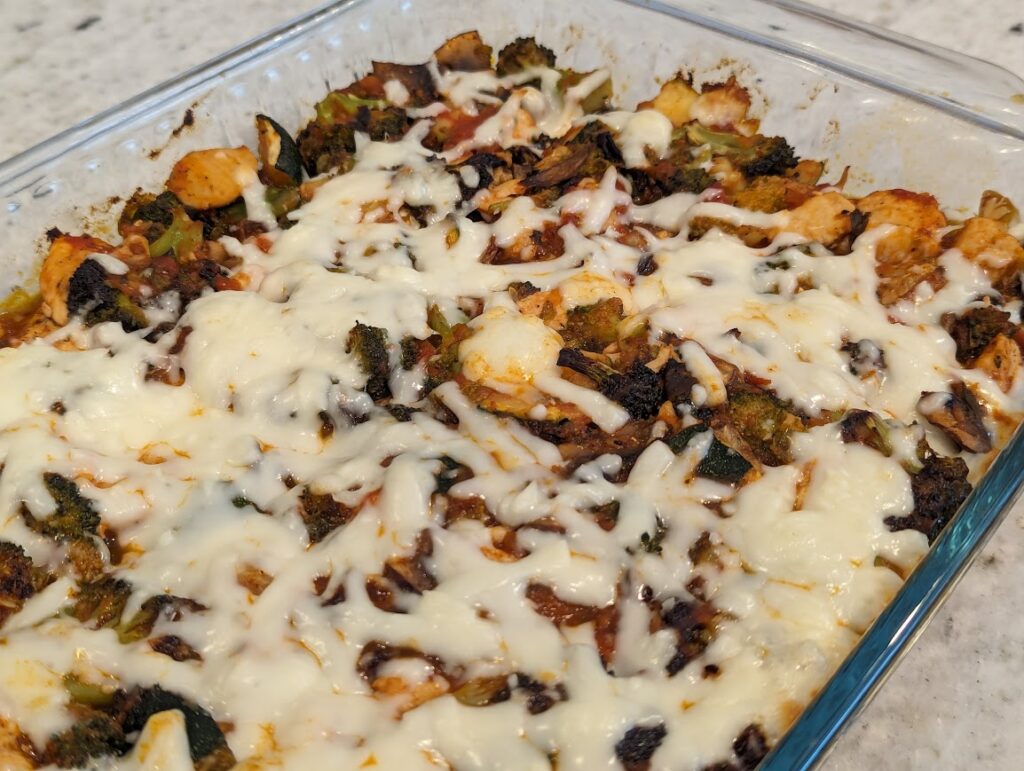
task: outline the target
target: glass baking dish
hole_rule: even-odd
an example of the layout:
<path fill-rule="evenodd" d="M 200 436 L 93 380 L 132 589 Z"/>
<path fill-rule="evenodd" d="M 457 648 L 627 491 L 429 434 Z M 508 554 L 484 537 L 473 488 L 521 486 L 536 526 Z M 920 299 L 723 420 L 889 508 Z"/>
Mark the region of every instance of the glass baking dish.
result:
<path fill-rule="evenodd" d="M 47 229 L 88 230 L 101 236 L 114 230 L 117 196 L 162 182 L 175 158 L 193 148 L 245 142 L 254 146 L 253 112 L 267 112 L 287 126 L 300 124 L 328 84 L 341 85 L 367 69 L 371 59 L 419 63 L 446 37 L 473 27 L 498 46 L 518 35 L 535 35 L 575 69 L 612 68 L 618 100 L 627 106 L 655 91 L 655 81 L 685 67 L 701 82 L 721 80 L 733 73 L 751 90 L 766 133 L 783 133 L 803 155 L 830 159 L 829 178 L 836 178 L 849 163 L 851 192 L 896 186 L 929 190 L 955 211 L 972 212 L 981 189 L 995 188 L 1020 201 L 1024 198 L 1024 82 L 999 67 L 886 33 L 792 1 L 634 0 L 477 0 L 471 4 L 439 0 L 343 0 L 325 6 L 66 131 L 0 165 L 0 198 L 4 200 L 2 292 L 30 279 Z M 773 771 L 814 768 L 846 723 L 877 689 L 970 564 L 1012 504 L 1024 481 L 1024 436 L 1019 430 L 929 553 L 850 655 L 760 767 Z"/>

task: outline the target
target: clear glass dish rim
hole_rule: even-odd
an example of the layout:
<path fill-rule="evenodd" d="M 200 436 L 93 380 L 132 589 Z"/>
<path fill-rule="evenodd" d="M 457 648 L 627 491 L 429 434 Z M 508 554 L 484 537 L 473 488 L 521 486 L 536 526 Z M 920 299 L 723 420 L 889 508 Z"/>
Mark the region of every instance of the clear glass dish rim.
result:
<path fill-rule="evenodd" d="M 817 766 L 846 726 L 884 682 L 966 571 L 1024 489 L 1024 431 L 1018 428 L 952 522 L 943 531 L 926 556 L 835 673 L 758 768 L 762 771 L 806 771 Z M 183 93 L 215 81 L 221 75 L 306 34 L 352 8 L 375 0 L 333 0 L 87 119 L 0 163 L 0 196 L 11 196 L 36 183 L 35 172 L 111 130 L 146 117 Z M 951 96 L 942 96 L 889 80 L 867 67 L 859 69 L 820 54 L 783 30 L 752 30 L 713 14 L 681 8 L 659 0 L 613 0 L 623 4 L 650 10 L 803 60 L 929 106 L 978 126 L 1024 141 L 1024 126 L 1010 126 L 982 110 L 974 110 Z M 948 64 L 1008 74 L 997 66 L 867 25 L 796 0 L 752 0 L 759 4 L 869 37 L 881 45 L 942 60 Z M 1024 94 L 1024 80 L 1017 79 Z"/>

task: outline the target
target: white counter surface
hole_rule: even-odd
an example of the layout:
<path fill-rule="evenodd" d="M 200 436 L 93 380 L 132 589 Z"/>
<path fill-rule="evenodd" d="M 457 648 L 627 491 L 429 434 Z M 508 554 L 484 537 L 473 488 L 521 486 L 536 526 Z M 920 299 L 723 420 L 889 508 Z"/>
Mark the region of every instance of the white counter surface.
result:
<path fill-rule="evenodd" d="M 839 742 L 824 766 L 829 771 L 908 769 L 1024 769 L 1024 515 L 1024 506 L 1016 507 L 973 568 L 880 693 Z M 0 159 L 12 155 L 86 117 L 166 79 L 319 4 L 313 0 L 237 0 L 232 2 L 208 0 L 0 0 Z M 872 23 L 994 62 L 1024 76 L 1024 2 L 1018 0 L 864 0 L 818 0 L 818 4 Z"/>

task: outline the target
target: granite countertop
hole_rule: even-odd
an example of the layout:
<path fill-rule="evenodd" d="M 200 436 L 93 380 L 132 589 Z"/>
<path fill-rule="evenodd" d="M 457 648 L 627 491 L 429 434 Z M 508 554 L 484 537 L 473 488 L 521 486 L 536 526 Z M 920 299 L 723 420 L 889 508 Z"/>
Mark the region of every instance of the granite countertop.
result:
<path fill-rule="evenodd" d="M 1019 725 L 1024 706 L 1024 507 L 1017 505 L 958 588 L 876 698 L 840 740 L 823 767 L 831 771 L 867 769 L 1017 769 L 1024 763 L 1024 734 Z M 316 0 L 253 0 L 213 3 L 203 0 L 76 0 L 0 1 L 0 120 L 0 159 L 12 155 L 85 118 L 319 4 Z M 994 62 L 1024 76 L 1024 8 L 1018 0 L 868 0 L 816 0 L 818 4 L 848 15 Z"/>

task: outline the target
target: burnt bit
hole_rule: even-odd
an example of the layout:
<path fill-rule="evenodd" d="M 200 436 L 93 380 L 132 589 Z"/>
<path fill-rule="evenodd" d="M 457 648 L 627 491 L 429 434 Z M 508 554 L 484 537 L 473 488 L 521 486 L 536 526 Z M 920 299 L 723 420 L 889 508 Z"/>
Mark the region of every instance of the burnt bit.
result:
<path fill-rule="evenodd" d="M 690 402 L 693 386 L 697 385 L 698 381 L 689 371 L 683 363 L 674 359 L 670 359 L 661 370 L 661 374 L 664 381 L 665 395 L 668 401 L 674 404 Z"/>
<path fill-rule="evenodd" d="M 664 386 L 660 375 L 639 361 L 634 361 L 627 371 L 621 373 L 597 361 L 588 358 L 578 349 L 564 348 L 560 351 L 557 364 L 584 375 L 593 380 L 602 394 L 623 406 L 634 420 L 642 420 L 652 418 L 657 414 L 664 399 Z"/>
<path fill-rule="evenodd" d="M 526 694 L 526 710 L 532 715 L 542 714 L 557 703 L 568 699 L 568 692 L 564 685 L 560 683 L 548 687 L 525 673 L 518 672 L 513 675 L 515 690 Z"/>
<path fill-rule="evenodd" d="M 676 631 L 677 637 L 676 652 L 665 667 L 670 677 L 679 672 L 689 663 L 701 655 L 714 638 L 718 613 L 710 603 L 702 601 L 694 602 L 676 599 L 667 610 L 662 612 L 661 621 L 667 627 Z"/>
<path fill-rule="evenodd" d="M 192 660 L 201 661 L 202 657 L 195 649 L 179 637 L 175 635 L 164 635 L 159 637 L 151 639 L 149 645 L 153 651 L 169 657 L 175 661 L 180 662 Z"/>
<path fill-rule="evenodd" d="M 886 369 L 884 351 L 872 341 L 867 339 L 863 339 L 856 341 L 849 341 L 839 349 L 848 356 L 848 365 L 850 372 L 863 380 L 874 376 L 879 376 L 884 373 Z"/>
<path fill-rule="evenodd" d="M 958 363 L 970 367 L 989 344 L 1000 334 L 1012 335 L 1018 327 L 1010 322 L 1010 314 L 988 305 L 969 309 L 958 316 L 951 313 L 944 314 L 941 319 L 942 325 L 956 343 L 956 356 Z"/>
<path fill-rule="evenodd" d="M 181 122 L 171 133 L 171 137 L 176 137 L 188 128 L 192 127 L 195 123 L 194 105 L 186 109 Z"/>
<path fill-rule="evenodd" d="M 306 528 L 311 545 L 320 542 L 336 529 L 348 523 L 357 514 L 357 509 L 345 505 L 337 501 L 329 494 L 325 493 L 321 494 L 315 493 L 308 487 L 303 490 L 299 500 L 298 513 Z"/>
<path fill-rule="evenodd" d="M 46 572 L 34 566 L 32 561 L 21 546 L 8 541 L 0 541 L 0 628 L 10 615 L 18 612 L 27 600 L 53 580 Z"/>
<path fill-rule="evenodd" d="M 914 511 L 907 517 L 887 517 L 885 523 L 891 531 L 914 529 L 924 533 L 932 543 L 955 514 L 972 489 L 968 479 L 968 467 L 964 460 L 958 457 L 945 457 L 932 454 L 924 460 L 922 469 L 911 477 Z"/>
<path fill-rule="evenodd" d="M 43 476 L 44 485 L 56 504 L 56 510 L 46 519 L 38 519 L 31 513 L 26 505 L 22 504 L 21 514 L 28 527 L 36 532 L 60 542 L 74 539 L 89 534 L 95 534 L 100 524 L 100 516 L 91 500 L 82 495 L 74 481 L 54 472 L 45 472 Z"/>
<path fill-rule="evenodd" d="M 732 745 L 734 751 L 743 769 L 753 770 L 768 753 L 769 747 L 767 739 L 761 727 L 756 724 L 750 724 L 737 736 Z"/>
<path fill-rule="evenodd" d="M 392 581 L 402 590 L 419 594 L 437 588 L 437 580 L 429 571 L 424 563 L 425 558 L 431 556 L 433 552 L 433 541 L 429 530 L 425 529 L 419 533 L 416 542 L 413 556 L 392 557 L 385 561 L 384 576 Z"/>
<path fill-rule="evenodd" d="M 526 599 L 530 601 L 537 613 L 547 618 L 559 626 L 563 625 L 571 627 L 577 626 L 594 620 L 598 613 L 599 609 L 593 606 L 589 606 L 572 603 L 559 598 L 551 587 L 541 583 L 529 583 L 525 593 Z"/>
<path fill-rule="evenodd" d="M 659 266 L 654 257 L 653 254 L 644 254 L 638 262 L 636 270 L 637 275 L 642 276 L 649 276 L 656 272 Z"/>
<path fill-rule="evenodd" d="M 627 771 L 645 771 L 649 766 L 650 760 L 667 735 L 667 730 L 662 722 L 652 726 L 632 726 L 615 745 L 615 754 Z"/>

